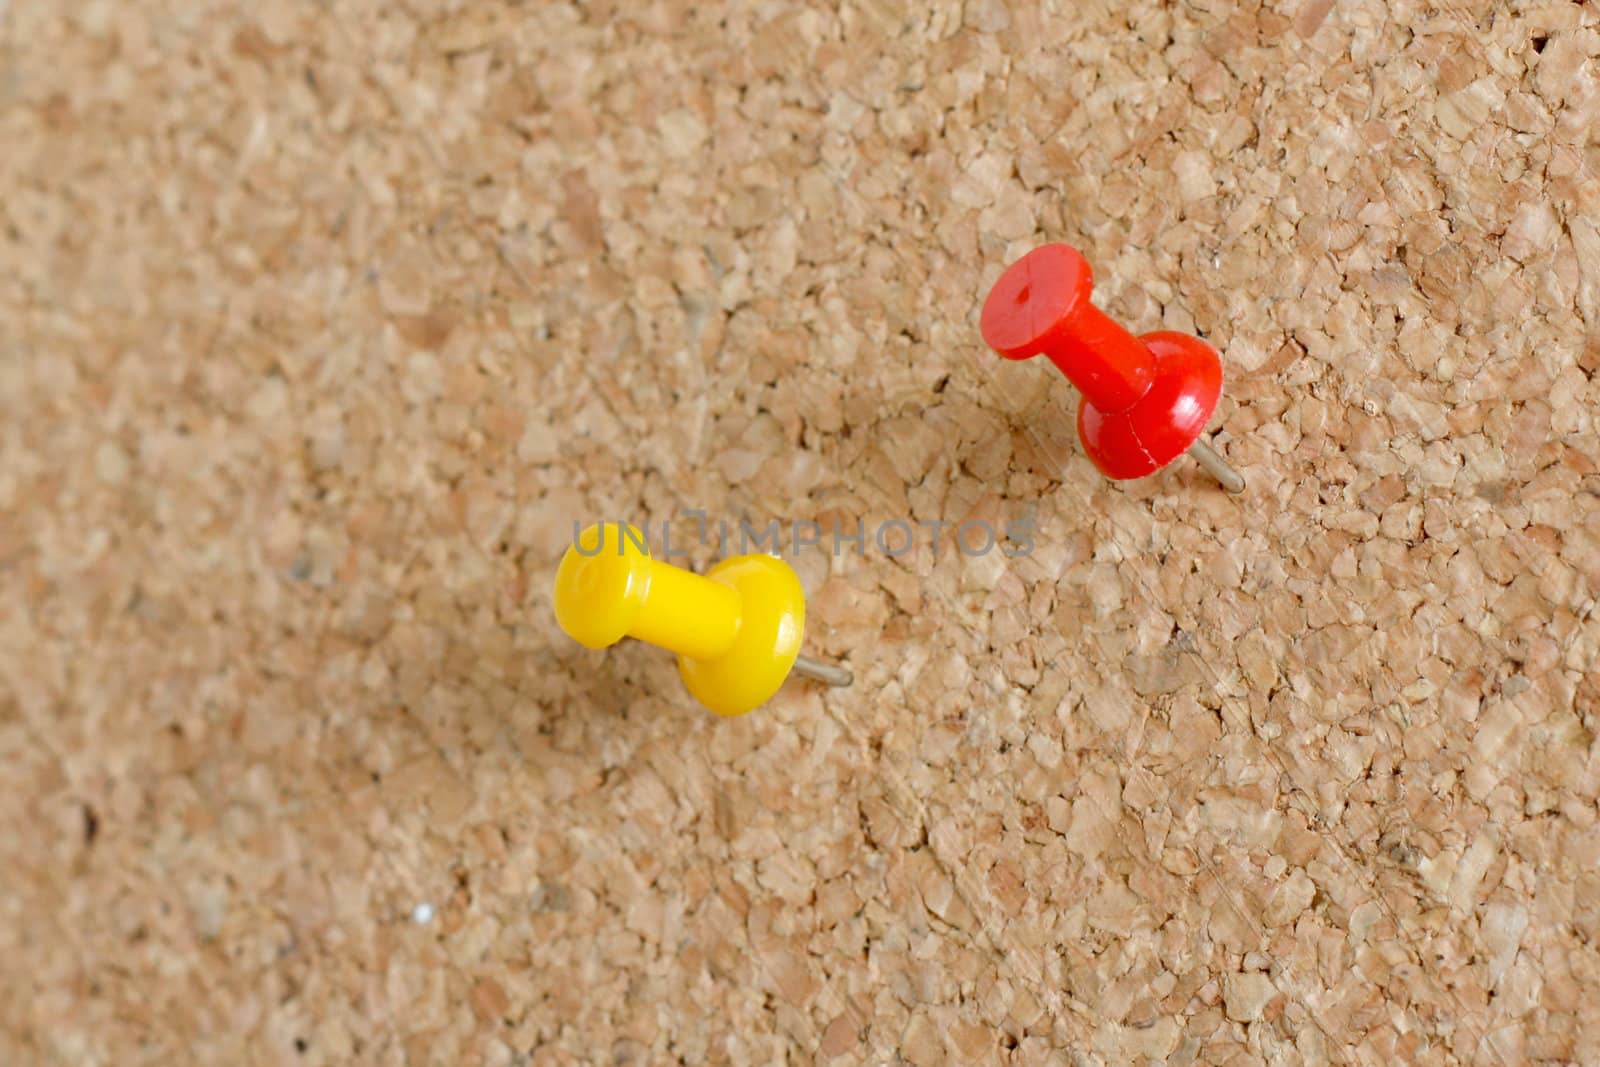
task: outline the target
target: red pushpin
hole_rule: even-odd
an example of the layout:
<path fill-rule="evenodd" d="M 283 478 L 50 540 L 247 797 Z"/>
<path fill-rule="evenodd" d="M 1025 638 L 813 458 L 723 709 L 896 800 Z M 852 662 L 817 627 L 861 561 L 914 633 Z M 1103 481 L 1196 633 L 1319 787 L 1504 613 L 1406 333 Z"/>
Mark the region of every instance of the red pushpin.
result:
<path fill-rule="evenodd" d="M 987 298 L 981 314 L 981 330 L 986 343 L 1005 358 L 1017 360 L 1044 353 L 1082 392 L 1077 428 L 1088 456 L 1103 473 L 1114 479 L 1141 478 L 1162 468 L 1186 451 L 1232 493 L 1244 490 L 1244 480 L 1200 438 L 1222 394 L 1222 373 L 1219 353 L 1199 338 L 1161 330 L 1135 337 L 1091 304 L 1092 270 L 1080 251 L 1063 244 L 1049 244 L 1032 251 L 1005 270 Z"/>

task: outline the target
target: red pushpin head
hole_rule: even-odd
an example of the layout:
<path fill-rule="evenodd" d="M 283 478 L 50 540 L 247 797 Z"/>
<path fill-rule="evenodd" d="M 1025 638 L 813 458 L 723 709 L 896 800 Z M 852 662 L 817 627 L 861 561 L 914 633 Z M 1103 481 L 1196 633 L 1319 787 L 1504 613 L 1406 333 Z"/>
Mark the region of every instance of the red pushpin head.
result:
<path fill-rule="evenodd" d="M 1137 478 L 1153 473 L 1196 444 L 1221 397 L 1221 360 L 1215 349 L 1197 338 L 1166 330 L 1134 337 L 1093 305 L 1090 299 L 1094 277 L 1088 263 L 1078 250 L 1059 243 L 1037 248 L 1009 267 L 990 292 L 982 311 L 981 328 L 985 341 L 1002 356 L 1017 360 L 1043 353 L 1080 389 L 1079 432 L 1087 454 L 1102 472 L 1115 479 Z M 1231 490 L 1243 483 L 1229 470 L 1233 482 L 1219 474 Z M 1204 445 L 1199 445 L 1216 463 L 1222 461 Z"/>

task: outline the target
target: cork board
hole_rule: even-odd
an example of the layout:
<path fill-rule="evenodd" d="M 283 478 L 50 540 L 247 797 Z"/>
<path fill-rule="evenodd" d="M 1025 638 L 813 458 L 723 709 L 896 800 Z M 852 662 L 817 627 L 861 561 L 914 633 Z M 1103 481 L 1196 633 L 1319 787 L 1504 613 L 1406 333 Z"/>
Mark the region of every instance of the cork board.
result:
<path fill-rule="evenodd" d="M 631 3 L 0 0 L 0 863 L 0 1061 L 17 1064 L 1526 1063 L 1600 1063 L 1600 618 L 1600 136 L 1600 10 L 1594 3 L 1048 2 Z M 795 683 L 755 715 L 720 722 L 688 701 L 668 655 L 634 643 L 590 654 L 556 630 L 547 587 L 576 519 L 663 523 L 690 508 L 721 522 L 1033 522 L 1032 552 L 971 555 L 925 536 L 912 552 L 803 550 L 794 560 L 811 597 L 807 649 L 855 670 L 848 691 Z M 1006 262 L 1049 239 L 1081 246 L 1097 269 L 1097 302 L 1130 328 L 1198 331 L 1223 350 L 1229 383 L 1212 438 L 1250 483 L 1229 498 L 1187 463 L 1132 484 L 1100 479 L 1075 442 L 1072 389 L 1046 366 L 995 360 L 976 333 L 979 302 Z"/>

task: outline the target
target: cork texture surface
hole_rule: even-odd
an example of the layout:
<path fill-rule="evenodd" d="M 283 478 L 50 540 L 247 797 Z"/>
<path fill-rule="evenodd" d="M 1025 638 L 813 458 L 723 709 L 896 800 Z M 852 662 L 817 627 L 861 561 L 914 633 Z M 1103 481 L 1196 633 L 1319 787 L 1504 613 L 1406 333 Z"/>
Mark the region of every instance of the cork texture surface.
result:
<path fill-rule="evenodd" d="M 1600 1064 L 1600 8 L 1592 2 L 830 0 L 826 2 L 466 0 L 0 0 L 0 1063 L 56 1065 L 229 1064 Z M 719 524 L 864 524 L 865 539 L 793 554 L 810 599 L 806 651 L 854 670 L 848 690 L 793 680 L 759 712 L 719 721 L 688 699 L 670 655 L 634 641 L 591 653 L 555 627 L 548 588 L 575 521 L 666 523 L 696 569 L 720 555 L 693 515 Z M 1187 461 L 1135 483 L 1101 479 L 1075 438 L 1076 393 L 1044 360 L 1006 364 L 981 345 L 977 310 L 1006 263 L 1046 240 L 1076 244 L 1096 267 L 1096 302 L 1131 329 L 1198 332 L 1222 350 L 1228 383 L 1210 437 L 1249 483 L 1233 498 Z M 968 551 L 937 523 L 1032 524 L 1029 550 Z M 917 532 L 911 551 L 882 551 L 872 532 L 901 521 Z"/>

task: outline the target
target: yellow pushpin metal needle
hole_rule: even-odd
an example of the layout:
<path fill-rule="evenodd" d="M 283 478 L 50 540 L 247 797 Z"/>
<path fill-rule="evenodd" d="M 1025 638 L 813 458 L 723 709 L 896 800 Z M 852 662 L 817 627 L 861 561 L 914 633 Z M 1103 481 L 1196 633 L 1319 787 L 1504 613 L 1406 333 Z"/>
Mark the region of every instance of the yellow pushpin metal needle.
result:
<path fill-rule="evenodd" d="M 766 555 L 745 555 L 721 561 L 705 577 L 652 558 L 638 529 L 619 523 L 602 523 L 587 527 L 563 556 L 554 584 L 554 605 L 558 623 L 573 638 L 589 648 L 607 648 L 627 635 L 678 653 L 680 672 L 691 693 L 712 711 L 725 716 L 744 714 L 770 699 L 792 671 L 840 687 L 853 680 L 849 671 L 799 656 L 805 618 L 804 594 L 794 570 L 781 560 Z"/>

